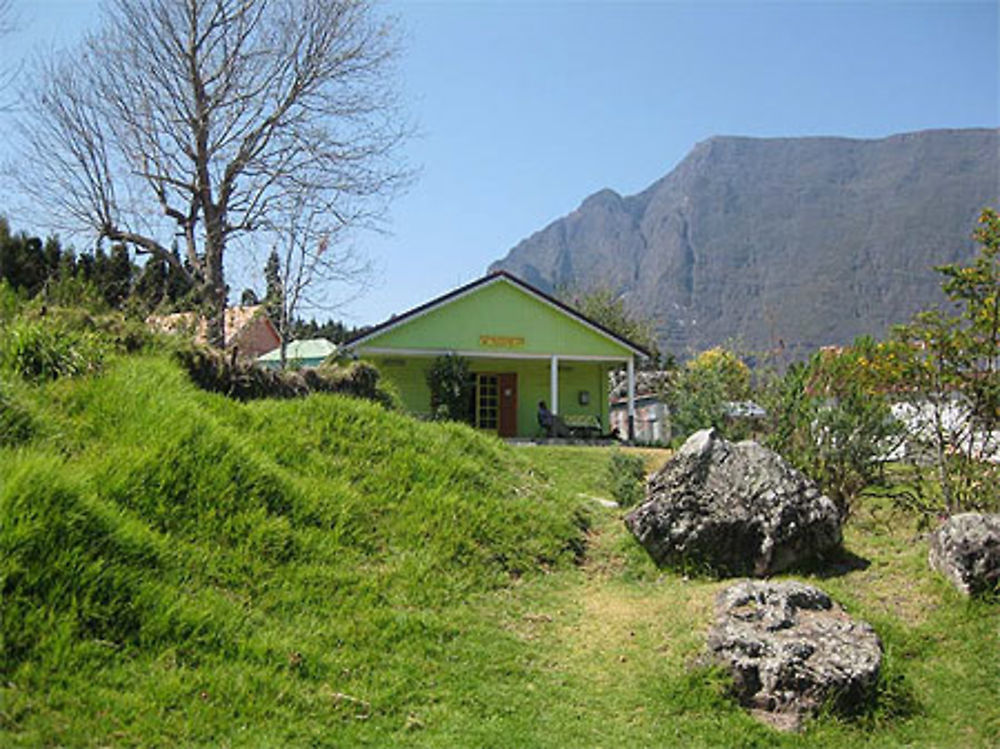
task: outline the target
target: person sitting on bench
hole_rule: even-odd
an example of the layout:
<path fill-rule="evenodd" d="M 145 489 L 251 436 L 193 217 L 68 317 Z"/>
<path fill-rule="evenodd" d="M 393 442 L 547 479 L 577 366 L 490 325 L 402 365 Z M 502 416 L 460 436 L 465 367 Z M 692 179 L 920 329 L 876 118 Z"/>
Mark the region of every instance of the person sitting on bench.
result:
<path fill-rule="evenodd" d="M 545 431 L 547 437 L 569 437 L 570 433 L 568 428 L 560 417 L 549 410 L 544 401 L 539 401 L 538 406 L 538 420 L 539 424 Z"/>

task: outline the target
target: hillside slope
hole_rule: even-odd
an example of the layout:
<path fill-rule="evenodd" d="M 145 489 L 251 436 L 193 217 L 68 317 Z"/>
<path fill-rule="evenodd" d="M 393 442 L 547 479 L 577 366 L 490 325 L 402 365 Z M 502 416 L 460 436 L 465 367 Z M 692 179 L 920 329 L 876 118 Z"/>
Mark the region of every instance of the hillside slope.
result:
<path fill-rule="evenodd" d="M 1000 130 L 934 130 L 879 139 L 715 137 L 698 144 L 673 171 L 637 195 L 623 197 L 608 189 L 590 196 L 576 210 L 519 243 L 490 269 L 505 269 L 544 289 L 606 287 L 623 295 L 631 308 L 655 320 L 662 345 L 679 356 L 732 340 L 755 351 L 783 346 L 789 356 L 803 356 L 821 345 L 846 343 L 859 334 L 879 335 L 931 303 L 943 301 L 932 265 L 971 258 L 974 249 L 970 236 L 979 210 L 1000 200 Z"/>
<path fill-rule="evenodd" d="M 163 356 L 118 358 L 104 376 L 61 380 L 40 386 L 9 385 L 32 425 L 27 442 L 0 450 L 0 744 L 36 745 L 246 745 L 312 745 L 317 741 L 349 742 L 358 730 L 372 733 L 359 718 L 380 712 L 379 732 L 400 730 L 405 722 L 399 706 L 426 702 L 427 679 L 446 659 L 445 649 L 460 634 L 456 606 L 519 577 L 573 563 L 583 546 L 579 500 L 561 495 L 515 451 L 464 426 L 424 424 L 368 402 L 330 395 L 240 404 L 197 390 L 174 363 Z"/>

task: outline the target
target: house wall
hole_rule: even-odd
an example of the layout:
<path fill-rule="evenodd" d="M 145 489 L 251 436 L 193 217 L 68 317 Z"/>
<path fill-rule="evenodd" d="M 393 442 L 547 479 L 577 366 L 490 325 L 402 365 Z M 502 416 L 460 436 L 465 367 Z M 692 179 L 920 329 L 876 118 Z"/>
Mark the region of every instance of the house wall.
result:
<path fill-rule="evenodd" d="M 550 363 L 546 360 L 528 360 L 477 358 L 469 358 L 470 369 L 474 374 L 487 373 L 498 374 L 514 372 L 517 376 L 517 437 L 536 437 L 541 432 L 537 419 L 537 403 L 543 399 L 550 407 Z M 601 362 L 568 361 L 559 364 L 559 402 L 557 410 L 560 415 L 592 415 L 598 417 L 604 430 L 608 430 L 608 369 L 613 365 Z M 430 390 L 425 379 L 434 357 L 403 356 L 379 356 L 372 358 L 384 377 L 396 387 L 407 410 L 421 417 L 430 417 Z M 581 391 L 589 392 L 589 404 L 581 404 L 578 397 Z"/>
<path fill-rule="evenodd" d="M 314 357 L 310 358 L 304 357 L 299 358 L 288 358 L 285 366 L 289 369 L 314 368 L 318 367 L 325 361 L 326 357 Z M 263 361 L 258 358 L 257 363 L 261 366 L 267 369 L 276 370 L 280 369 L 280 360 L 267 360 Z"/>

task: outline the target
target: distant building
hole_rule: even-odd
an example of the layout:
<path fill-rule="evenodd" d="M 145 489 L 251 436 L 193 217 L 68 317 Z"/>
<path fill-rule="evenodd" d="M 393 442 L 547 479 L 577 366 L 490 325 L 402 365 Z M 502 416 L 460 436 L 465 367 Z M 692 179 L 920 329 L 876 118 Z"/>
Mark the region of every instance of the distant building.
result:
<path fill-rule="evenodd" d="M 896 448 L 885 456 L 885 460 L 933 460 L 932 452 L 940 440 L 947 453 L 959 452 L 971 455 L 982 461 L 1000 463 L 1000 430 L 976 429 L 972 403 L 957 392 L 933 401 L 924 398 L 892 403 L 891 409 L 892 417 L 902 423 L 906 437 Z"/>
<path fill-rule="evenodd" d="M 325 338 L 295 340 L 290 342 L 286 345 L 286 366 L 290 368 L 316 367 L 337 351 L 337 346 Z M 276 369 L 280 367 L 281 359 L 280 346 L 256 358 L 258 363 L 270 369 Z"/>
<path fill-rule="evenodd" d="M 636 395 L 635 404 L 634 434 L 636 442 L 650 444 L 668 444 L 672 436 L 669 409 L 655 394 Z M 628 403 L 626 398 L 613 400 L 610 405 L 610 419 L 611 429 L 624 436 L 628 433 Z"/>
<path fill-rule="evenodd" d="M 745 401 L 727 401 L 723 405 L 726 418 L 732 420 L 742 420 L 746 421 L 761 420 L 767 417 L 767 411 L 754 401 L 747 400 Z"/>
<path fill-rule="evenodd" d="M 672 433 L 669 408 L 660 396 L 669 383 L 671 372 L 664 370 L 646 370 L 636 372 L 634 385 L 635 395 L 635 441 L 647 444 L 667 444 L 672 437 Z M 627 379 L 624 372 L 613 371 L 610 376 L 610 427 L 624 437 L 628 432 Z"/>
<path fill-rule="evenodd" d="M 280 344 L 280 335 L 268 316 L 263 305 L 228 307 L 225 312 L 225 341 L 224 348 L 228 351 L 236 349 L 240 358 L 255 358 L 273 349 Z M 182 312 L 165 315 L 154 315 L 147 318 L 146 323 L 157 331 L 190 336 L 196 343 L 207 343 L 207 321 L 196 312 Z"/>

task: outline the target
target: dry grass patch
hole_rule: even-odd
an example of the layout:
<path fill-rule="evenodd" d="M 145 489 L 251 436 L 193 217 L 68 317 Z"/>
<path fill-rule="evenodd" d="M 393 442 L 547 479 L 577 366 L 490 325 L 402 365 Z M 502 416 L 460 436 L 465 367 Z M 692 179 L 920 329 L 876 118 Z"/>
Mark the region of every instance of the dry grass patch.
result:
<path fill-rule="evenodd" d="M 683 664 L 703 648 L 705 633 L 712 616 L 714 598 L 723 583 L 692 581 L 673 572 L 664 571 L 648 579 L 630 581 L 622 574 L 633 562 L 622 552 L 631 540 L 618 513 L 608 513 L 591 530 L 588 540 L 588 555 L 578 584 L 561 591 L 560 610 L 574 612 L 571 616 L 559 616 L 550 623 L 548 635 L 565 655 L 568 667 L 596 686 L 612 689 L 634 688 L 635 684 L 648 678 L 650 673 Z"/>
<path fill-rule="evenodd" d="M 659 470 L 669 459 L 673 453 L 672 449 L 665 448 L 643 447 L 621 447 L 622 452 L 640 455 L 645 460 L 647 473 L 653 473 Z"/>
<path fill-rule="evenodd" d="M 916 571 L 911 563 L 914 555 L 912 549 L 896 551 L 890 555 L 883 552 L 880 557 L 872 561 L 868 568 L 850 573 L 843 582 L 851 595 L 864 604 L 866 610 L 874 614 L 895 618 L 910 627 L 923 625 L 940 604 L 940 597 L 933 579 L 934 573 L 928 569 Z M 921 544 L 925 551 L 925 544 Z"/>
<path fill-rule="evenodd" d="M 705 631 L 711 619 L 714 596 L 718 586 L 713 584 L 692 584 L 673 577 L 660 582 L 635 585 L 599 584 L 592 580 L 582 593 L 580 618 L 558 633 L 573 661 L 600 683 L 616 683 L 621 681 L 625 672 L 631 679 L 641 678 L 644 670 L 642 661 L 651 657 L 664 658 L 673 663 L 682 663 L 703 647 Z M 627 669 L 621 669 L 625 663 L 634 664 Z"/>

